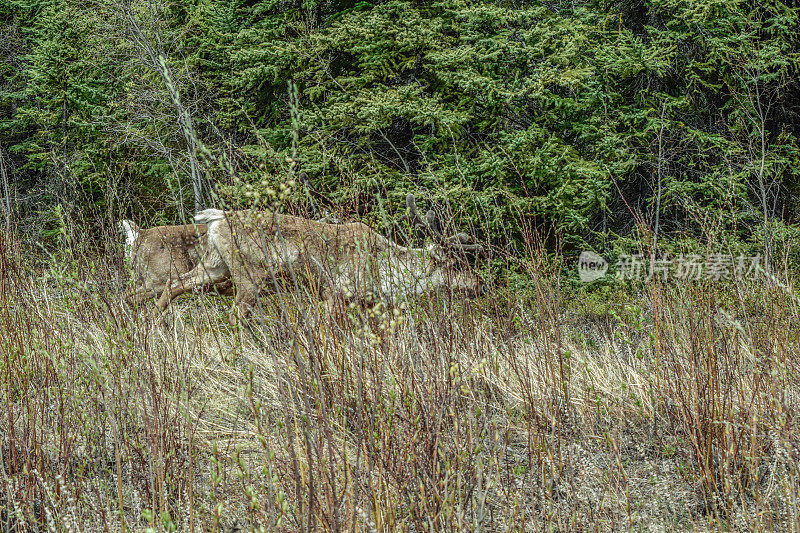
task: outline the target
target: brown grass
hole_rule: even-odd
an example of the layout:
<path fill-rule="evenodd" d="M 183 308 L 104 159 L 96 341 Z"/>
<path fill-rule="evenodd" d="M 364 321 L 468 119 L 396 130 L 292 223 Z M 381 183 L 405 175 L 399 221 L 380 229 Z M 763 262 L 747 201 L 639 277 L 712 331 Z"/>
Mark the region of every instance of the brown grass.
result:
<path fill-rule="evenodd" d="M 263 299 L 262 319 L 241 330 L 228 326 L 224 316 L 231 301 L 198 294 L 176 301 L 165 327 L 156 324 L 145 310 L 128 311 L 120 302 L 119 269 L 74 258 L 34 269 L 25 267 L 12 243 L 5 241 L 0 254 L 0 526 L 4 530 L 246 530 L 550 530 L 800 530 L 797 415 L 800 338 L 796 304 L 784 288 L 766 282 L 649 285 L 622 293 L 596 311 L 589 294 L 561 289 L 556 268 L 538 268 L 529 291 L 499 292 L 485 300 L 423 299 L 398 313 L 382 312 L 364 329 L 357 318 L 347 328 L 328 320 L 317 303 L 296 300 L 291 294 Z"/>

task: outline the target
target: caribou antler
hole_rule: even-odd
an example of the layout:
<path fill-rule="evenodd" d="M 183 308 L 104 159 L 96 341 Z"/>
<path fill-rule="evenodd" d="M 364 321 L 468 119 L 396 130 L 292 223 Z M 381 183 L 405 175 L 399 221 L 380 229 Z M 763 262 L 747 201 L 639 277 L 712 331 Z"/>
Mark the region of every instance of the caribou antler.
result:
<path fill-rule="evenodd" d="M 406 199 L 406 204 L 408 209 L 410 222 L 414 229 L 421 230 L 425 232 L 429 232 L 429 225 L 419 214 L 416 204 L 416 200 L 413 194 L 409 193 Z"/>
<path fill-rule="evenodd" d="M 442 245 L 463 251 L 479 251 L 483 250 L 483 246 L 472 242 L 472 238 L 467 234 L 462 232 L 450 237 L 445 237 L 442 232 L 442 225 L 440 220 L 433 209 L 428 210 L 424 220 L 420 215 L 417 209 L 416 200 L 413 194 L 409 193 L 406 199 L 406 203 L 409 213 L 410 222 L 414 228 L 430 235 Z"/>

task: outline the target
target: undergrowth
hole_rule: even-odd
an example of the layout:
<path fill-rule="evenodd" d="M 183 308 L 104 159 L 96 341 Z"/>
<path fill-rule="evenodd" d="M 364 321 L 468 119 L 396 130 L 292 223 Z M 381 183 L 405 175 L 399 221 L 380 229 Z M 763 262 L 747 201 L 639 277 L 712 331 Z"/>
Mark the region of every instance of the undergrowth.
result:
<path fill-rule="evenodd" d="M 152 319 L 152 308 L 126 309 L 120 295 L 125 274 L 117 265 L 75 257 L 32 268 L 7 237 L 0 249 L 0 525 L 5 530 L 330 530 L 334 531 L 722 529 L 798 531 L 798 391 L 800 335 L 796 303 L 785 287 L 762 280 L 651 284 L 602 296 L 567 289 L 544 257 L 529 258 L 531 283 L 523 292 L 498 289 L 482 299 L 424 298 L 364 320 L 354 313 L 349 324 L 328 319 L 321 304 L 286 293 L 262 299 L 261 311 L 244 328 L 227 325 L 230 299 L 194 294 L 175 302 L 163 325 Z"/>

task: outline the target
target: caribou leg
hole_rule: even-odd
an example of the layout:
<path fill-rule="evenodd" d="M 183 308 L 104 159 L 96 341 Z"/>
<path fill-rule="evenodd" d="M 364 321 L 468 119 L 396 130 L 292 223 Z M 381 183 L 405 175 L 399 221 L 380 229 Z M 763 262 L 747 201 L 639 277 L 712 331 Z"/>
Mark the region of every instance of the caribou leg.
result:
<path fill-rule="evenodd" d="M 137 306 L 142 304 L 147 298 L 151 298 L 159 295 L 159 293 L 152 287 L 141 286 L 130 290 L 124 297 L 124 301 L 130 306 Z"/>
<path fill-rule="evenodd" d="M 227 268 L 222 265 L 214 267 L 207 267 L 202 264 L 198 264 L 194 269 L 183 275 L 177 280 L 171 284 L 166 286 L 158 300 L 157 306 L 160 311 L 164 311 L 173 299 L 180 295 L 197 288 L 202 288 L 214 285 L 225 280 L 228 274 Z"/>

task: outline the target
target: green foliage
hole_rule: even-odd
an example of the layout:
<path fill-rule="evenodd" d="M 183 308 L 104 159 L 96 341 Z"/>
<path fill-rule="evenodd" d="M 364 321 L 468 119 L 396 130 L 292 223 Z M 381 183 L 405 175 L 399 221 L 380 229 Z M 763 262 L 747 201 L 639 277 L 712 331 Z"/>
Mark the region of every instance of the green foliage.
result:
<path fill-rule="evenodd" d="M 358 204 L 398 212 L 407 191 L 425 191 L 433 201 L 450 203 L 462 224 L 474 224 L 495 243 L 520 242 L 531 225 L 569 250 L 590 246 L 610 251 L 643 239 L 661 247 L 754 244 L 777 256 L 796 230 L 798 180 L 798 9 L 779 3 L 653 0 L 632 3 L 514 4 L 499 0 L 467 0 L 285 3 L 276 1 L 202 0 L 194 4 L 130 4 L 168 60 L 202 141 L 218 157 L 231 161 L 242 183 L 281 182 L 291 173 L 289 160 L 308 173 L 315 188 L 346 210 Z M 12 3 L 0 11 L 4 42 L 15 42 L 23 53 L 0 61 L 5 78 L 0 84 L 0 143 L 12 150 L 32 181 L 68 174 L 99 205 L 115 194 L 155 212 L 187 209 L 186 149 L 170 99 L 143 52 L 124 30 L 116 33 L 104 20 L 122 21 L 119 4 L 107 3 L 98 11 L 77 0 L 44 0 L 33 5 Z M 207 161 L 205 171 L 235 203 L 247 203 L 223 172 Z M 289 98 L 291 83 L 298 87 L 298 99 Z M 130 187 L 120 189 L 119 175 Z"/>

